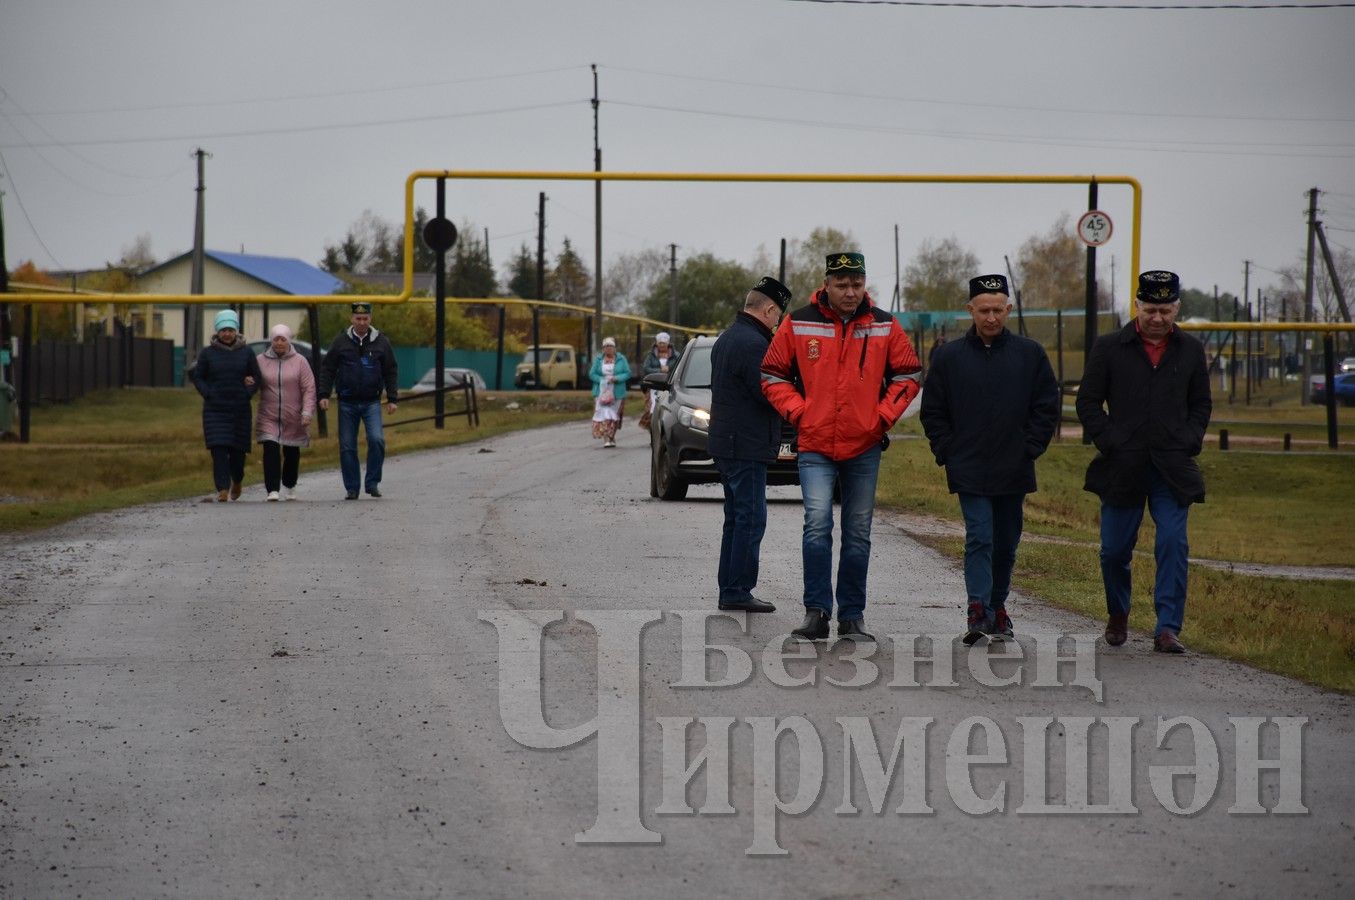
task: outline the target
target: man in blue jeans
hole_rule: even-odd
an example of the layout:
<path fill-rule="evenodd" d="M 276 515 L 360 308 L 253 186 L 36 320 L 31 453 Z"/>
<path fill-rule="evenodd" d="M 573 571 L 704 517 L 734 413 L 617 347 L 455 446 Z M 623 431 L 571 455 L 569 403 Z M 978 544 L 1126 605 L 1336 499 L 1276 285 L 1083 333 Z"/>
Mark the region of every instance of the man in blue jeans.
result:
<path fill-rule="evenodd" d="M 1099 337 L 1092 348 L 1078 392 L 1076 410 L 1085 432 L 1099 451 L 1087 468 L 1084 488 L 1101 497 L 1101 565 L 1108 615 L 1105 637 L 1111 647 L 1126 643 L 1131 594 L 1131 561 L 1146 504 L 1156 526 L 1154 599 L 1156 611 L 1154 651 L 1171 654 L 1187 652 L 1179 637 L 1184 618 L 1188 565 L 1187 518 L 1190 504 L 1205 500 L 1204 478 L 1196 461 L 1213 409 L 1204 345 L 1174 324 L 1181 305 L 1179 277 L 1170 271 L 1152 270 L 1139 275 L 1135 319 L 1119 331 Z"/>
<path fill-rule="evenodd" d="M 874 641 L 864 625 L 871 528 L 880 454 L 888 432 L 919 392 L 920 363 L 903 329 L 890 314 L 876 307 L 867 293 L 864 258 L 859 252 L 839 252 L 827 256 L 824 284 L 807 306 L 793 312 L 778 330 L 762 362 L 762 390 L 773 406 L 798 429 L 799 465 L 805 515 L 802 543 L 806 620 L 792 635 L 810 641 L 827 639 L 836 598 L 839 639 Z M 836 593 L 832 581 L 832 499 L 835 485 L 842 491 L 841 545 Z"/>
<path fill-rule="evenodd" d="M 371 326 L 371 303 L 355 301 L 351 306 L 350 328 L 336 336 L 321 366 L 318 388 L 320 410 L 328 409 L 331 389 L 337 392 L 339 403 L 338 433 L 341 471 L 348 501 L 358 499 L 361 485 L 371 497 L 379 498 L 385 449 L 381 404 L 382 390 L 386 395 L 386 412 L 395 413 L 398 401 L 397 364 L 393 350 L 386 336 Z M 366 476 L 363 480 L 357 448 L 357 437 L 359 422 L 365 427 L 368 448 Z"/>
<path fill-rule="evenodd" d="M 994 642 L 1014 637 L 1012 621 L 1006 607 L 1016 550 L 1022 533 L 1024 496 L 1036 490 L 1035 460 L 1046 451 L 1056 429 L 1061 406 L 1057 382 L 1044 348 L 1037 341 L 1010 333 L 1005 324 L 1012 308 L 1007 279 L 1001 274 L 971 278 L 967 307 L 973 323 L 961 339 L 942 344 L 933 352 L 920 403 L 920 417 L 937 464 L 945 467 L 949 491 L 957 494 L 965 525 L 964 574 L 968 604 L 965 644 L 973 644 L 985 636 Z"/>
<path fill-rule="evenodd" d="M 783 420 L 762 394 L 760 365 L 775 328 L 792 295 L 778 280 L 765 276 L 746 296 L 743 307 L 731 325 L 717 339 L 711 351 L 711 380 L 712 402 L 707 447 L 722 477 L 724 496 L 724 521 L 717 577 L 719 609 L 752 612 L 774 612 L 775 606 L 752 595 L 759 575 L 760 547 L 767 521 L 766 487 L 768 464 L 777 457 Z"/>

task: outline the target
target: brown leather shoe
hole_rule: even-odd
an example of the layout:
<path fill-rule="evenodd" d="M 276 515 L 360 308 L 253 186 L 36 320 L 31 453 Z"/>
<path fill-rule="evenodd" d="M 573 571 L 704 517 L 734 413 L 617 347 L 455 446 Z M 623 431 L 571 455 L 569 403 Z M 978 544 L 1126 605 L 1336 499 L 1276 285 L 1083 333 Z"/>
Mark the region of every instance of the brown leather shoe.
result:
<path fill-rule="evenodd" d="M 1106 641 L 1108 645 L 1117 647 L 1123 645 L 1127 639 L 1127 630 L 1128 614 L 1110 614 L 1104 635 Z"/>
<path fill-rule="evenodd" d="M 1164 628 L 1156 634 L 1154 641 L 1154 652 L 1177 654 L 1183 654 L 1187 652 L 1186 648 L 1179 640 L 1175 633 Z"/>
<path fill-rule="evenodd" d="M 242 493 L 242 483 L 239 481 L 232 481 L 232 482 L 229 494 L 230 500 L 238 500 Z"/>
<path fill-rule="evenodd" d="M 217 502 L 221 502 L 223 503 L 228 501 L 228 491 L 222 490 L 218 491 L 217 498 Z"/>

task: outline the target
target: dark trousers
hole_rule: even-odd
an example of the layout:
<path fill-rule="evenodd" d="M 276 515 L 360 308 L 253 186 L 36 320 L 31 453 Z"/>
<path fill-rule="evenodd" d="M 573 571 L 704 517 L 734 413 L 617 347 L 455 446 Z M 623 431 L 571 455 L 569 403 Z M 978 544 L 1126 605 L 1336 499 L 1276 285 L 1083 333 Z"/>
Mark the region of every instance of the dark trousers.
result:
<path fill-rule="evenodd" d="M 268 492 L 280 491 L 280 487 L 294 488 L 297 484 L 299 472 L 300 446 L 284 446 L 272 441 L 261 441 L 265 487 Z"/>
<path fill-rule="evenodd" d="M 959 500 L 966 528 L 963 568 L 969 604 L 978 603 L 990 613 L 1005 608 L 1016 552 L 1023 530 L 1023 494 L 988 496 L 960 493 Z"/>
<path fill-rule="evenodd" d="M 245 451 L 236 448 L 220 446 L 210 448 L 213 465 L 213 476 L 216 489 L 220 491 L 229 489 L 233 482 L 242 482 L 244 475 Z"/>
<path fill-rule="evenodd" d="M 717 576 L 720 602 L 744 602 L 750 598 L 758 580 L 761 542 L 765 532 L 767 517 L 766 491 L 767 463 L 716 457 L 714 461 L 722 477 L 724 496 L 724 518 L 721 547 Z"/>

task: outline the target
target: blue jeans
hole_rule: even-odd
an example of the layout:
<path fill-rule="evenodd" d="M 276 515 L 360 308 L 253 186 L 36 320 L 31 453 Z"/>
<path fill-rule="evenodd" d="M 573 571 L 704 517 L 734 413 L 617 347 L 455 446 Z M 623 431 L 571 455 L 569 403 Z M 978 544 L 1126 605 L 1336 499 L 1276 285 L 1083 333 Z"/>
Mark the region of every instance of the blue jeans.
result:
<path fill-rule="evenodd" d="M 1178 502 L 1156 468 L 1150 468 L 1147 506 L 1156 526 L 1155 558 L 1156 574 L 1154 597 L 1158 631 L 1166 629 L 1178 634 L 1182 626 L 1186 599 L 1188 559 L 1187 519 L 1189 507 Z M 1103 504 L 1101 508 L 1101 544 L 1100 559 L 1108 613 L 1129 615 L 1131 601 L 1131 560 L 1144 512 L 1143 507 L 1122 507 Z"/>
<path fill-rule="evenodd" d="M 835 484 L 841 488 L 841 547 L 838 566 L 836 598 L 838 622 L 863 619 L 866 600 L 866 589 L 871 543 L 870 536 L 881 448 L 876 446 L 853 458 L 837 462 L 815 452 L 800 452 L 798 460 L 804 507 L 804 524 L 802 544 L 804 579 L 804 605 L 809 609 L 819 609 L 832 616 L 834 602 L 832 566 L 833 493 Z"/>
<path fill-rule="evenodd" d="M 385 449 L 381 404 L 379 400 L 360 402 L 354 402 L 339 400 L 338 430 L 339 450 L 342 478 L 346 491 L 357 492 L 362 481 L 360 463 L 357 448 L 357 434 L 360 421 L 364 426 L 367 440 L 367 466 L 365 489 L 369 491 L 378 486 L 381 480 Z"/>
<path fill-rule="evenodd" d="M 760 547 L 767 523 L 766 489 L 767 463 L 716 457 L 714 462 L 722 477 L 724 494 L 724 521 L 718 571 L 719 602 L 744 602 L 751 598 L 758 579 Z"/>
<path fill-rule="evenodd" d="M 969 603 L 980 603 L 989 613 L 1005 608 L 1017 548 L 1022 534 L 1024 494 L 989 496 L 958 493 L 966 530 L 964 553 L 964 576 Z"/>

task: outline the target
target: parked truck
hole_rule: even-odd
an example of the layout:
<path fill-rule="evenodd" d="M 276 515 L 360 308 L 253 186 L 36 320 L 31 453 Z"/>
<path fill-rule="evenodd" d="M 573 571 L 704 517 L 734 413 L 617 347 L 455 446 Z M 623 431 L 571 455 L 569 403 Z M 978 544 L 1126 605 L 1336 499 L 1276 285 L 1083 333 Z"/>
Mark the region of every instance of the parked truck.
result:
<path fill-rule="evenodd" d="M 568 344 L 543 344 L 538 346 L 528 347 L 521 362 L 516 366 L 514 382 L 517 387 L 529 389 L 572 389 L 589 385 L 584 359 Z M 538 367 L 540 383 L 536 382 Z"/>

